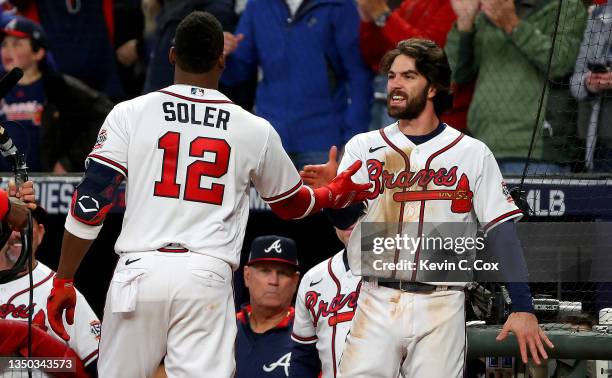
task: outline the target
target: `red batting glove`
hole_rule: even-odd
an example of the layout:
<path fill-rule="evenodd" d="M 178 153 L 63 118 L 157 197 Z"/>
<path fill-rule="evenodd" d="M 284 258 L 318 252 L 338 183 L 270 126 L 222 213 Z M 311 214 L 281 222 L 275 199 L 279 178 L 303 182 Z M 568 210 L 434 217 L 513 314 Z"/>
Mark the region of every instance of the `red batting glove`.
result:
<path fill-rule="evenodd" d="M 66 311 L 66 322 L 71 325 L 74 323 L 74 313 L 76 305 L 76 291 L 75 291 L 72 279 L 60 279 L 54 276 L 53 287 L 47 301 L 47 312 L 49 323 L 54 332 L 67 342 L 70 338 L 64 327 L 62 319 L 64 310 Z"/>
<path fill-rule="evenodd" d="M 370 193 L 369 190 L 372 186 L 372 183 L 364 184 L 357 184 L 353 182 L 351 178 L 362 166 L 362 162 L 358 160 L 350 166 L 344 171 L 339 174 L 327 185 L 314 191 L 316 195 L 327 194 L 327 202 L 324 207 L 334 208 L 335 209 L 344 208 L 353 203 L 363 202 Z"/>

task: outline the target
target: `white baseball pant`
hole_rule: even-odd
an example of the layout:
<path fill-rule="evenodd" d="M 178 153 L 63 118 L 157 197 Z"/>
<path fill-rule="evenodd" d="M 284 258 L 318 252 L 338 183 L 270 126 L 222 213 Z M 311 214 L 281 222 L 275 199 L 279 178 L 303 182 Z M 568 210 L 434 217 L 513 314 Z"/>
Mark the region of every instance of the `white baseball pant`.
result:
<path fill-rule="evenodd" d="M 446 378 L 463 376 L 465 354 L 467 343 L 465 324 L 464 303 L 465 295 L 463 291 L 450 290 L 425 293 L 407 292 L 380 286 L 375 283 L 363 282 L 357 307 L 340 363 L 340 372 L 338 377 L 363 378 L 396 378 L 399 374 L 404 377 Z"/>
<path fill-rule="evenodd" d="M 168 253 L 153 251 L 147 252 L 123 254 L 119 260 L 107 295 L 102 326 L 98 367 L 100 377 L 151 377 L 163 359 L 168 377 L 199 377 L 206 376 L 223 378 L 233 376 L 235 368 L 234 345 L 236 330 L 232 284 L 232 271 L 229 264 L 216 258 L 194 253 Z"/>

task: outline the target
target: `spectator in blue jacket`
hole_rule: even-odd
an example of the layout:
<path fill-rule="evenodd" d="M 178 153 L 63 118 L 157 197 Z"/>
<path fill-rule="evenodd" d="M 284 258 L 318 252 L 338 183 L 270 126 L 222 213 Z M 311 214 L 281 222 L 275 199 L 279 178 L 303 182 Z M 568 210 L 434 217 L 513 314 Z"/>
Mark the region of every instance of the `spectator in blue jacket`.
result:
<path fill-rule="evenodd" d="M 243 306 L 237 315 L 236 358 L 236 369 L 235 378 L 285 378 L 289 376 L 291 358 L 292 342 L 290 337 L 294 318 L 294 309 L 291 304 L 299 282 L 297 251 L 294 241 L 287 238 L 272 235 L 258 237 L 253 241 L 248 262 L 244 269 L 244 282 L 249 291 L 249 304 Z"/>
<path fill-rule="evenodd" d="M 270 121 L 280 135 L 284 146 L 298 168 L 302 168 L 305 164 L 317 164 L 326 162 L 330 145 L 343 146 L 352 136 L 368 130 L 372 98 L 371 73 L 362 58 L 359 46 L 359 16 L 353 0 L 249 0 L 240 20 L 235 34 L 225 33 L 225 52 L 228 57 L 226 69 L 221 81 L 227 85 L 235 85 L 257 75 L 257 68 L 261 67 L 261 74 L 257 89 L 255 105 L 256 113 Z"/>

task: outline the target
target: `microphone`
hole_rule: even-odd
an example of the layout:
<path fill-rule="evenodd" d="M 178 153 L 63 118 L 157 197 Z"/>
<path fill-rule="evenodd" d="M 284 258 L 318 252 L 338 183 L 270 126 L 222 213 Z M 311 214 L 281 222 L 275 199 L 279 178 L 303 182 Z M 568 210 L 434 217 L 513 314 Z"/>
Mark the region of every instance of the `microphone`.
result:
<path fill-rule="evenodd" d="M 15 67 L 1 78 L 0 79 L 0 99 L 3 99 L 9 91 L 13 89 L 13 88 L 23 76 L 24 72 L 19 68 Z"/>
<path fill-rule="evenodd" d="M 19 188 L 24 182 L 28 180 L 27 167 L 23 154 L 19 153 L 17 148 L 4 127 L 0 124 L 0 154 L 6 158 L 12 165 L 16 184 Z"/>

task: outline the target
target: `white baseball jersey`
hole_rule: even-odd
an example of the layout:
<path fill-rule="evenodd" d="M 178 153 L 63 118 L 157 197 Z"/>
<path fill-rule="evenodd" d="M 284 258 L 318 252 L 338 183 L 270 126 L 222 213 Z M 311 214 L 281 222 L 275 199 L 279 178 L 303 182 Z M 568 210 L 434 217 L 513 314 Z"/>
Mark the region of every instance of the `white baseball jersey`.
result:
<path fill-rule="evenodd" d="M 363 167 L 352 177 L 355 183 L 370 183 L 374 185 L 367 203 L 367 211 L 351 235 L 348 248 L 351 270 L 358 275 L 362 275 L 361 258 L 361 227 L 362 222 L 417 223 L 421 227 L 425 222 L 432 224 L 445 222 L 479 224 L 486 232 L 501 222 L 514 218 L 518 220 L 522 215 L 509 194 L 493 154 L 486 145 L 448 126 L 438 135 L 426 142 L 416 145 L 399 130 L 398 122 L 381 129 L 357 135 L 346 144 L 345 152 L 339 167 L 339 173 L 357 160 L 363 161 Z M 397 271 L 395 278 L 403 280 L 414 280 L 415 271 Z"/>
<path fill-rule="evenodd" d="M 269 202 L 279 201 L 294 194 L 301 186 L 301 179 L 290 159 L 282 147 L 279 136 L 268 122 L 240 108 L 218 91 L 185 85 L 173 85 L 167 88 L 118 104 L 107 117 L 99 133 L 97 142 L 88 158 L 118 171 L 127 178 L 126 209 L 121 233 L 114 248 L 118 252 L 152 251 L 174 242 L 193 252 L 204 254 L 224 260 L 237 268 L 249 211 L 249 186 L 252 181 L 263 199 Z"/>
<path fill-rule="evenodd" d="M 47 314 L 47 298 L 51 292 L 53 279 L 55 272 L 43 264 L 39 262 L 33 271 L 34 293 L 32 307 L 29 307 L 29 277 L 26 275 L 4 284 L 0 285 L 0 319 L 28 321 L 29 312 L 34 317 L 43 312 L 45 324 L 48 333 L 58 339 L 62 340 L 50 327 Z M 68 325 L 64 318 L 64 326 L 70 338 L 68 344 L 76 353 L 86 365 L 97 358 L 101 327 L 101 323 L 81 293 L 77 291 L 77 301 L 74 318 L 74 325 Z"/>
<path fill-rule="evenodd" d="M 321 363 L 323 378 L 336 378 L 338 366 L 345 342 L 356 307 L 359 293 L 360 277 L 352 274 L 343 256 L 346 252 L 342 251 L 312 268 L 302 278 L 298 291 L 295 308 L 295 318 L 293 328 L 292 339 L 298 343 L 309 344 L 315 343 Z"/>

